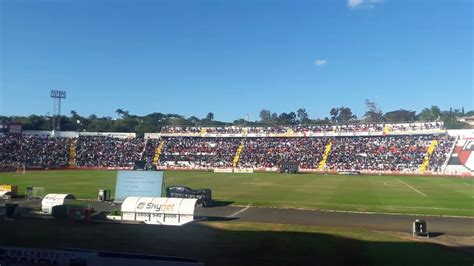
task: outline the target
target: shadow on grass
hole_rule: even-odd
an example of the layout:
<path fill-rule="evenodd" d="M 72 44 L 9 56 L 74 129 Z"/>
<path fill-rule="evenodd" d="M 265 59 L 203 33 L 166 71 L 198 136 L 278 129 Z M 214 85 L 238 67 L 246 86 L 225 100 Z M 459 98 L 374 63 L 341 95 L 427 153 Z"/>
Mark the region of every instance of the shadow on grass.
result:
<path fill-rule="evenodd" d="M 28 219 L 24 218 L 16 221 L 0 221 L 0 246 L 14 246 L 58 249 L 67 248 L 88 249 L 156 255 L 195 258 L 208 265 L 376 265 L 472 265 L 473 257 L 461 252 L 434 244 L 402 240 L 364 231 L 358 231 L 354 234 L 344 229 L 339 230 L 331 229 L 332 234 L 326 233 L 324 228 L 316 232 L 306 232 L 313 227 L 288 226 L 276 224 L 243 223 L 234 221 L 193 223 L 180 227 L 124 224 L 73 224 L 46 219 Z M 346 237 L 350 235 L 357 238 Z"/>
<path fill-rule="evenodd" d="M 429 236 L 430 238 L 434 238 L 444 235 L 444 233 L 440 232 L 429 232 Z"/>
<path fill-rule="evenodd" d="M 228 206 L 234 203 L 234 201 L 217 200 L 213 200 L 212 202 L 212 206 L 206 208 L 220 207 L 227 206 Z"/>
<path fill-rule="evenodd" d="M 217 222 L 221 222 L 234 221 L 240 219 L 236 217 L 226 217 L 208 216 L 195 216 L 196 220 L 208 221 Z"/>

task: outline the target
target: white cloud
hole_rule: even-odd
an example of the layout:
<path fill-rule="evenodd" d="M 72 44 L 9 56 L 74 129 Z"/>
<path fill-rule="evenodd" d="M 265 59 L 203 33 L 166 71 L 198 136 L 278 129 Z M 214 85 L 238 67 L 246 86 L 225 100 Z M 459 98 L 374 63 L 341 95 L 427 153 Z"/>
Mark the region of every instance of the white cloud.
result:
<path fill-rule="evenodd" d="M 381 4 L 385 1 L 383 0 L 347 0 L 347 4 L 349 8 L 374 8 L 377 4 Z"/>
<path fill-rule="evenodd" d="M 349 7 L 353 8 L 358 6 L 362 4 L 363 4 L 363 0 L 348 0 L 347 4 L 348 4 Z"/>
<path fill-rule="evenodd" d="M 327 60 L 323 59 L 316 59 L 314 62 L 315 65 L 319 67 L 320 66 L 322 66 L 326 64 L 327 62 Z"/>

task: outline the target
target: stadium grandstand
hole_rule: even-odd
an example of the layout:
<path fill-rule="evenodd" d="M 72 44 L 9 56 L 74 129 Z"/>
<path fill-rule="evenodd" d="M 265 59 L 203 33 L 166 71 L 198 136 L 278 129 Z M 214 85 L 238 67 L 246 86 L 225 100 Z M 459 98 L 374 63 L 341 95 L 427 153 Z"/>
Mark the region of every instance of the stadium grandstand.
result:
<path fill-rule="evenodd" d="M 23 165 L 28 168 L 132 168 L 136 160 L 141 160 L 160 169 L 201 169 L 205 170 L 237 168 L 261 171 L 278 171 L 281 164 L 287 162 L 296 162 L 301 172 L 323 172 L 356 171 L 374 173 L 452 174 L 464 175 L 473 173 L 474 161 L 469 154 L 473 149 L 472 140 L 465 136 L 467 131 L 445 130 L 441 122 L 423 123 L 321 126 L 261 127 L 164 127 L 160 133 L 147 133 L 142 139 L 131 133 L 52 132 L 46 131 L 24 131 L 20 134 L 3 134 L 0 138 L 0 165 Z"/>

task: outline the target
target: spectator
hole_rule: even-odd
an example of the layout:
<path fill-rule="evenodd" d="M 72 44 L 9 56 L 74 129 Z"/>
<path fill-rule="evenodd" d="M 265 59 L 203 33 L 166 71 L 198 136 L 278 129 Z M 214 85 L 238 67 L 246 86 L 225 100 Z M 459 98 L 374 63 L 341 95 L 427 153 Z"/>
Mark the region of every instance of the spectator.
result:
<path fill-rule="evenodd" d="M 77 141 L 76 146 L 76 163 L 78 167 L 129 167 L 133 166 L 135 161 L 140 159 L 144 148 L 144 144 L 143 139 L 137 138 L 117 138 L 102 136 L 80 136 Z"/>
<path fill-rule="evenodd" d="M 226 168 L 233 167 L 233 160 L 239 146 L 243 143 L 243 149 L 237 166 L 247 168 L 278 168 L 282 162 L 297 162 L 302 169 L 318 169 L 328 143 L 332 141 L 332 148 L 326 161 L 326 170 L 388 171 L 417 172 L 424 161 L 429 147 L 433 140 L 437 140 L 437 146 L 430 158 L 427 171 L 440 172 L 453 146 L 454 139 L 446 135 L 389 135 L 387 136 L 317 137 L 250 137 L 246 138 L 202 137 L 165 137 L 159 140 L 150 139 L 146 141 L 140 138 L 118 138 L 103 136 L 80 136 L 76 142 L 76 166 L 81 167 L 132 167 L 135 161 L 142 159 L 147 161 L 148 165 L 152 163 L 159 143 L 164 143 L 157 165 L 199 168 Z M 64 167 L 68 166 L 71 139 L 45 136 L 11 135 L 2 135 L 0 139 L 0 165 L 24 164 L 28 167 Z M 379 125 L 357 126 L 342 126 L 330 129 L 329 127 L 294 127 L 292 132 L 300 132 L 306 130 L 380 130 Z M 288 128 L 276 127 L 274 128 L 246 128 L 250 132 L 284 132 Z M 427 129 L 437 128 L 439 124 L 425 123 L 415 125 L 399 126 L 397 130 L 410 130 L 414 127 L 421 126 Z M 242 128 L 234 128 L 230 131 L 226 128 L 208 128 L 209 132 L 238 132 Z M 202 131 L 196 128 L 189 131 Z"/>
<path fill-rule="evenodd" d="M 6 135 L 0 138 L 0 164 L 23 164 L 27 167 L 36 167 L 49 168 L 64 167 L 68 165 L 69 155 L 69 139 L 63 138 L 57 138 L 46 136 L 24 135 Z"/>
<path fill-rule="evenodd" d="M 187 166 L 207 168 L 226 167 L 233 167 L 233 159 L 242 139 L 234 138 L 200 138 L 192 137 L 180 138 L 181 137 L 164 138 L 165 144 L 160 159 L 159 164 L 165 166 L 169 165 L 182 166 Z"/>
<path fill-rule="evenodd" d="M 278 167 L 283 162 L 298 162 L 301 168 L 312 169 L 317 169 L 324 153 L 325 148 L 329 140 L 328 138 L 247 138 L 243 151 L 240 157 L 239 164 L 240 167 L 255 168 L 267 168 Z"/>

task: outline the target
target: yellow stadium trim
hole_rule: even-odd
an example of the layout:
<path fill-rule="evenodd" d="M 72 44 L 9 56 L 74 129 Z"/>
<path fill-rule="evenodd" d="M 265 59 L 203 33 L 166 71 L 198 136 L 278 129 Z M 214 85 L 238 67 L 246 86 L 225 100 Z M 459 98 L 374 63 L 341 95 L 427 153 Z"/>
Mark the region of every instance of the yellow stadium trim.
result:
<path fill-rule="evenodd" d="M 326 162 L 331 150 L 332 146 L 332 142 L 329 142 L 326 147 L 325 150 L 323 157 L 319 164 L 318 170 L 324 170 L 325 166 L 326 166 Z"/>
<path fill-rule="evenodd" d="M 434 152 L 438 144 L 438 141 L 436 140 L 432 140 L 430 145 L 424 158 L 424 160 L 419 169 L 419 173 L 422 174 L 424 173 L 429 165 L 430 160 L 431 156 Z"/>

